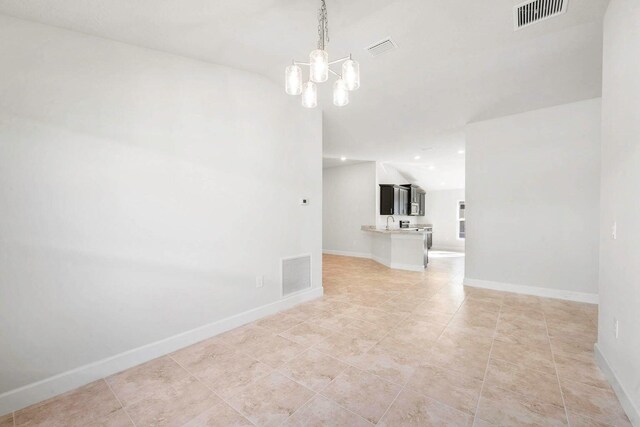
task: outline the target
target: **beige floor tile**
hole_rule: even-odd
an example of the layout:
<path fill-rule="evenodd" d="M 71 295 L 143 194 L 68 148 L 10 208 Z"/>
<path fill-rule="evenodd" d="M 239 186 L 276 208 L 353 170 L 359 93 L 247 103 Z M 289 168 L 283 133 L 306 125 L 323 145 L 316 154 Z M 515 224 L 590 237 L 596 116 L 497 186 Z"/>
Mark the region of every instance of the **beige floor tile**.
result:
<path fill-rule="evenodd" d="M 337 403 L 341 406 L 357 414 L 373 423 L 377 423 L 398 393 L 402 387 L 384 380 L 378 377 L 355 368 L 348 368 L 323 390 L 321 394 Z"/>
<path fill-rule="evenodd" d="M 13 415 L 12 413 L 1 416 L 0 417 L 0 427 L 13 427 L 14 425 L 14 420 Z"/>
<path fill-rule="evenodd" d="M 336 333 L 313 347 L 316 350 L 345 362 L 349 363 L 369 350 L 372 346 L 376 344 L 375 340 L 359 338 L 341 334 L 342 333 Z"/>
<path fill-rule="evenodd" d="M 343 315 L 332 311 L 333 312 L 326 312 L 319 315 L 308 321 L 327 329 L 333 331 L 339 331 L 354 321 L 355 319 Z"/>
<path fill-rule="evenodd" d="M 345 369 L 348 365 L 332 357 L 312 349 L 310 349 L 301 354 L 278 369 L 279 372 L 312 390 L 318 392 L 323 389 Z"/>
<path fill-rule="evenodd" d="M 297 325 L 279 334 L 281 336 L 298 343 L 306 347 L 309 347 L 323 340 L 334 333 L 334 331 L 323 327 L 315 323 L 311 320 Z"/>
<path fill-rule="evenodd" d="M 351 323 L 344 327 L 340 332 L 342 334 L 373 341 L 379 341 L 391 330 L 392 326 L 379 325 L 355 318 Z"/>
<path fill-rule="evenodd" d="M 439 323 L 431 323 L 413 319 L 405 319 L 389 332 L 388 336 L 392 337 L 399 340 L 410 342 L 430 347 L 433 346 L 444 330 L 445 326 Z"/>
<path fill-rule="evenodd" d="M 411 312 L 422 303 L 422 299 L 413 298 L 409 298 L 405 296 L 401 296 L 387 300 L 378 306 L 379 309 L 393 313 L 409 313 Z"/>
<path fill-rule="evenodd" d="M 550 340 L 553 353 L 556 355 L 573 358 L 591 360 L 595 359 L 594 347 L 594 343 L 579 340 L 575 340 L 570 337 L 555 337 Z"/>
<path fill-rule="evenodd" d="M 249 345 L 244 346 L 241 350 L 250 356 L 274 368 L 276 368 L 287 362 L 304 351 L 308 347 L 277 335 L 269 335 L 255 340 Z"/>
<path fill-rule="evenodd" d="M 335 426 L 363 427 L 374 426 L 370 422 L 352 412 L 346 410 L 330 400 L 320 395 L 317 395 L 308 402 L 291 416 L 283 425 L 285 427 L 312 427 Z"/>
<path fill-rule="evenodd" d="M 466 302 L 453 317 L 446 328 L 459 330 L 463 332 L 491 337 L 493 337 L 496 330 L 498 318 L 498 312 L 489 312 L 478 309 L 465 309 Z"/>
<path fill-rule="evenodd" d="M 96 418 L 91 421 L 87 423 L 82 422 L 82 427 L 135 427 L 129 416 L 124 409 L 121 409 L 105 416 Z"/>
<path fill-rule="evenodd" d="M 471 426 L 473 421 L 472 417 L 466 414 L 411 390 L 405 389 L 399 395 L 382 419 L 378 425 L 391 427 L 406 426 L 426 427 L 431 426 Z"/>
<path fill-rule="evenodd" d="M 582 383 L 593 386 L 609 389 L 610 385 L 596 364 L 595 358 L 577 357 L 568 357 L 560 355 L 555 355 L 555 359 L 558 375 L 561 380 L 569 380 Z"/>
<path fill-rule="evenodd" d="M 564 380 L 562 380 L 562 389 L 565 402 L 568 411 L 588 417 L 594 420 L 613 425 L 620 426 L 626 426 L 631 425 L 615 395 L 613 390 L 590 386 L 585 384 Z"/>
<path fill-rule="evenodd" d="M 391 349 L 386 342 L 380 343 L 371 348 L 368 352 L 352 360 L 351 364 L 365 371 L 376 375 L 389 381 L 400 385 L 404 385 L 412 375 L 417 364 L 414 357 L 406 354 L 401 346 L 393 346 Z"/>
<path fill-rule="evenodd" d="M 405 340 L 400 340 L 392 336 L 388 336 L 375 345 L 381 353 L 383 351 L 389 354 L 395 355 L 405 360 L 413 366 L 416 367 L 428 362 L 432 354 L 433 344 L 428 344 L 424 341 L 420 342 L 413 342 Z"/>
<path fill-rule="evenodd" d="M 217 347 L 206 347 L 199 353 L 192 352 L 187 354 L 179 352 L 172 356 L 193 375 L 220 396 L 226 398 L 236 393 L 251 382 L 267 375 L 272 371 L 271 367 L 249 356 L 232 351 L 226 350 L 216 353 Z"/>
<path fill-rule="evenodd" d="M 453 370 L 480 380 L 484 378 L 493 339 L 486 337 L 464 333 L 446 328 L 442 335 L 435 344 L 429 360 L 430 364 Z"/>
<path fill-rule="evenodd" d="M 572 412 L 568 412 L 569 421 L 571 427 L 615 427 L 615 426 L 598 421 L 581 415 L 576 414 Z"/>
<path fill-rule="evenodd" d="M 452 313 L 439 312 L 432 309 L 428 304 L 428 302 L 424 302 L 419 305 L 411 314 L 411 318 L 414 319 L 431 323 L 438 323 L 446 326 L 453 317 L 454 314 Z"/>
<path fill-rule="evenodd" d="M 273 332 L 265 328 L 262 328 L 253 324 L 249 324 L 227 332 L 217 337 L 218 341 L 229 346 L 230 347 L 236 349 L 241 349 L 247 346 L 254 344 L 258 339 L 273 335 Z"/>
<path fill-rule="evenodd" d="M 251 384 L 228 400 L 229 404 L 255 424 L 262 426 L 274 426 L 282 423 L 313 396 L 314 392 L 295 382 L 279 373 L 275 372 Z"/>
<path fill-rule="evenodd" d="M 146 397 L 125 408 L 133 421 L 138 426 L 172 426 L 185 424 L 213 406 L 221 403 L 221 399 L 198 381 L 193 377 L 174 382 L 171 388 L 160 388 L 156 393 Z"/>
<path fill-rule="evenodd" d="M 255 322 L 256 325 L 270 330 L 273 332 L 277 333 L 285 331 L 303 322 L 306 317 L 302 318 L 299 316 L 294 316 L 283 313 L 278 313 L 268 317 Z"/>
<path fill-rule="evenodd" d="M 478 411 L 476 417 L 498 426 L 568 426 L 564 407 L 548 403 L 544 403 L 524 400 L 521 395 L 512 393 L 501 389 L 494 389 L 485 386 L 479 401 Z"/>
<path fill-rule="evenodd" d="M 517 340 L 512 337 L 505 339 L 501 336 L 497 336 L 493 344 L 491 356 L 493 358 L 503 360 L 517 365 L 547 373 L 555 376 L 556 371 L 549 341 L 541 341 L 518 338 Z"/>
<path fill-rule="evenodd" d="M 94 420 L 106 417 L 122 408 L 104 380 L 98 380 L 87 385 L 48 400 L 15 412 L 15 426 L 45 426 L 49 427 L 86 425 Z"/>
<path fill-rule="evenodd" d="M 499 360 L 493 358 L 493 353 L 492 355 L 485 380 L 485 386 L 495 389 L 502 389 L 521 396 L 523 400 L 540 402 L 554 404 L 560 407 L 564 406 L 559 383 L 556 374 L 552 375 Z"/>
<path fill-rule="evenodd" d="M 407 384 L 407 388 L 411 389 L 461 411 L 473 415 L 476 409 L 482 386 L 482 381 L 472 377 L 468 377 L 453 371 L 429 365 L 424 365 L 416 369 L 412 377 Z"/>
<path fill-rule="evenodd" d="M 496 337 L 505 342 L 524 343 L 549 343 L 549 339 L 546 324 L 543 320 L 539 321 L 526 318 L 507 316 L 501 313 L 496 330 Z"/>
<path fill-rule="evenodd" d="M 115 394 L 125 407 L 131 405 L 137 401 L 157 392 L 160 389 L 170 388 L 172 384 L 181 380 L 189 377 L 189 373 L 171 358 L 167 356 L 143 364 L 106 378 L 107 382 Z M 191 351 L 187 349 L 183 351 Z"/>
<path fill-rule="evenodd" d="M 184 425 L 184 427 L 252 427 L 255 425 L 226 403 L 222 402 L 205 411 Z"/>

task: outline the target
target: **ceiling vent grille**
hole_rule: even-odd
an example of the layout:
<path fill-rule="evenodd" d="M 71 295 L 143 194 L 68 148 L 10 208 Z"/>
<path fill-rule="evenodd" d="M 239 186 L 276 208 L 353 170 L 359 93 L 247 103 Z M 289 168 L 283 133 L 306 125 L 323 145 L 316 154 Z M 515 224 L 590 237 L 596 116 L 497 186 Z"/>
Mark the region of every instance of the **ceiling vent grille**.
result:
<path fill-rule="evenodd" d="M 561 14 L 565 13 L 567 9 L 568 0 L 530 0 L 514 7 L 515 29 L 517 30 Z"/>
<path fill-rule="evenodd" d="M 392 41 L 390 37 L 388 37 L 367 47 L 366 50 L 374 57 L 378 56 L 393 50 L 397 48 L 397 45 Z"/>

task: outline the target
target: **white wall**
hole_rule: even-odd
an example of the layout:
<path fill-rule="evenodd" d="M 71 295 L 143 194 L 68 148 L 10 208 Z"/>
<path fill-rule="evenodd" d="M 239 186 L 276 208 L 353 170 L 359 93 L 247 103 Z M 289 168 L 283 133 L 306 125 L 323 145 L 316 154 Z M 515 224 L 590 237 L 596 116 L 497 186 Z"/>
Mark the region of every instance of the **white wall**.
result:
<path fill-rule="evenodd" d="M 309 253 L 313 255 L 313 285 L 321 287 L 321 173 L 322 149 L 320 112 L 301 109 L 298 100 L 286 96 L 282 87 L 257 75 L 55 28 L 0 16 L 0 287 L 0 393 L 133 349 L 280 299 L 280 257 Z M 264 275 L 265 287 L 256 289 L 257 275 Z M 298 204 L 301 196 L 311 199 L 309 207 Z"/>
<path fill-rule="evenodd" d="M 477 284 L 491 285 L 497 283 L 513 285 L 524 291 L 524 286 L 539 288 L 548 295 L 560 296 L 567 290 L 566 297 L 596 300 L 598 278 L 598 248 L 600 149 L 600 99 L 593 99 L 472 124 L 467 127 L 466 156 L 466 279 L 475 279 Z"/>
<path fill-rule="evenodd" d="M 388 164 L 377 162 L 376 165 L 376 182 L 375 187 L 376 201 L 375 205 L 376 223 L 379 227 L 386 227 L 388 215 L 380 215 L 380 195 L 379 184 L 392 184 L 399 185 L 411 183 L 395 168 Z M 395 222 L 390 222 L 390 226 L 399 227 L 399 220 L 410 221 L 411 224 L 421 224 L 425 223 L 425 216 L 412 216 L 394 215 Z"/>
<path fill-rule="evenodd" d="M 433 225 L 433 250 L 465 251 L 465 240 L 458 238 L 458 227 L 457 214 L 458 202 L 465 200 L 465 189 L 457 189 L 455 190 L 449 190 L 427 191 L 425 204 L 426 222 Z"/>
<path fill-rule="evenodd" d="M 622 386 L 626 398 L 621 398 L 634 425 L 640 425 L 640 211 L 640 5 L 637 0 L 612 0 L 605 17 L 604 26 L 604 53 L 602 109 L 602 159 L 600 243 L 600 298 L 598 347 Z M 619 339 L 615 338 L 614 319 L 619 320 Z M 613 223 L 617 223 L 617 239 L 613 240 L 611 232 Z"/>
<path fill-rule="evenodd" d="M 361 231 L 361 226 L 375 224 L 376 215 L 374 211 L 376 204 L 376 162 L 365 162 L 353 165 L 341 166 L 323 169 L 323 250 L 328 253 L 334 253 L 358 256 L 368 256 L 371 252 L 371 234 Z"/>

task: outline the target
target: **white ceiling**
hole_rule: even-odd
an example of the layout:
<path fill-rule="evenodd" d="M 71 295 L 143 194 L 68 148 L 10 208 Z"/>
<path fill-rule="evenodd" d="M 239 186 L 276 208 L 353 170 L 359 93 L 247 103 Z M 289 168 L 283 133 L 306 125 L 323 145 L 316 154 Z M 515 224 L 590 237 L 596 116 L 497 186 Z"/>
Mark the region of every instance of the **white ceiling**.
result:
<path fill-rule="evenodd" d="M 609 0 L 571 0 L 566 14 L 519 31 L 513 31 L 512 7 L 522 0 L 327 0 L 331 41 L 328 48 L 331 57 L 336 58 L 351 52 L 361 65 L 362 87 L 352 95 L 351 104 L 341 109 L 331 105 L 329 82 L 320 87 L 320 103 L 324 110 L 324 153 L 326 157 L 410 163 L 415 175 L 422 165 L 435 164 L 439 172 L 449 171 L 458 178 L 433 173 L 428 184 L 460 180 L 460 174 L 452 170 L 460 160 L 456 150 L 464 143 L 463 126 L 470 122 L 600 96 L 601 80 L 602 18 Z M 284 67 L 294 58 L 303 61 L 316 44 L 318 0 L 0 0 L 0 13 L 54 25 L 138 45 L 258 72 L 282 85 Z M 397 50 L 373 59 L 363 48 L 389 35 L 399 45 Z M 421 161 L 413 161 L 415 155 L 421 155 Z M 290 102 L 298 103 L 300 99 L 292 97 Z"/>
<path fill-rule="evenodd" d="M 333 158 L 323 157 L 323 169 L 334 168 L 332 167 L 348 166 L 363 163 L 366 161 L 357 160 L 353 160 L 347 159 L 343 160 L 340 158 Z"/>

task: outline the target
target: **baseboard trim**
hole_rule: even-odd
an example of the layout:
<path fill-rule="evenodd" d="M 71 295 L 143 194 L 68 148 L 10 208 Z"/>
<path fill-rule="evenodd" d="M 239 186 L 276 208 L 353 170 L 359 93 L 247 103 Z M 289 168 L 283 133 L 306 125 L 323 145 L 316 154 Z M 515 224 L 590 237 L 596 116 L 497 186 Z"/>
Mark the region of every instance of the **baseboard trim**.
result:
<path fill-rule="evenodd" d="M 596 343 L 594 346 L 596 363 L 612 387 L 630 421 L 632 426 L 640 426 L 640 410 L 635 405 L 629 394 L 619 380 L 618 377 Z"/>
<path fill-rule="evenodd" d="M 430 250 L 431 251 L 443 251 L 448 252 L 465 253 L 465 248 L 455 247 L 434 246 L 433 246 Z"/>
<path fill-rule="evenodd" d="M 346 251 L 333 250 L 323 249 L 323 254 L 353 257 L 371 259 L 372 255 L 369 253 L 354 252 Z"/>
<path fill-rule="evenodd" d="M 597 304 L 599 299 L 597 294 L 586 293 L 530 286 L 476 279 L 464 277 L 464 284 L 465 286 L 509 292 L 542 297 L 559 299 L 586 303 Z"/>
<path fill-rule="evenodd" d="M 323 287 L 318 287 L 307 290 L 277 301 L 249 310 L 150 344 L 127 351 L 111 357 L 100 360 L 28 385 L 0 394 L 0 415 L 10 413 L 92 382 L 188 346 L 269 315 L 292 307 L 298 304 L 318 298 L 323 295 Z"/>

